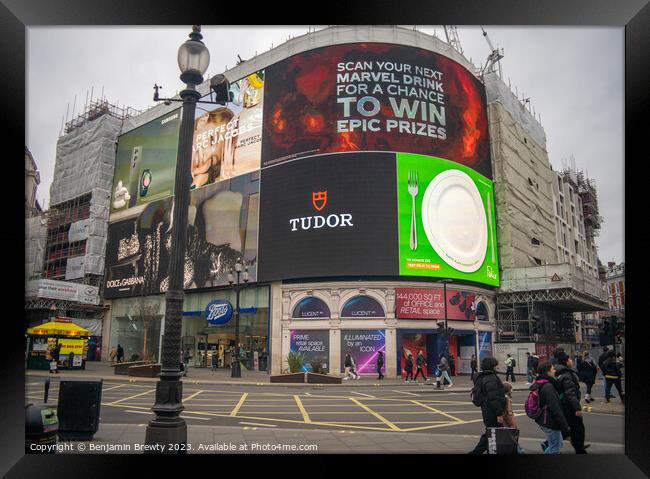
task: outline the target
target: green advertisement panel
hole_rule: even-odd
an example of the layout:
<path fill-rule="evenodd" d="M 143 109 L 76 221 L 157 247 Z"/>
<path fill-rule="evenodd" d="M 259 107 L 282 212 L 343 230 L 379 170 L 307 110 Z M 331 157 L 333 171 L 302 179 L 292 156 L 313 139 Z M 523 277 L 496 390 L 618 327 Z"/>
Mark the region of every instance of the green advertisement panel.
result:
<path fill-rule="evenodd" d="M 115 164 L 111 204 L 111 213 L 123 211 L 136 206 L 152 202 L 173 195 L 178 148 L 180 121 L 180 108 L 119 136 Z"/>
<path fill-rule="evenodd" d="M 455 162 L 435 157 L 415 154 L 397 153 L 397 180 L 399 235 L 399 275 L 404 276 L 419 276 L 451 278 L 477 282 L 495 286 L 499 286 L 497 247 L 493 184 L 490 180 L 470 168 Z"/>

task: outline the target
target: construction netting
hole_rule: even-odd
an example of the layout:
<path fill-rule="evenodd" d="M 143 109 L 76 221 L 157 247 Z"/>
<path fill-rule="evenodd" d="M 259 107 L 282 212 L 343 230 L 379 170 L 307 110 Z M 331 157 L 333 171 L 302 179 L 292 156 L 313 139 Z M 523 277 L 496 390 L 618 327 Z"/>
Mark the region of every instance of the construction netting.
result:
<path fill-rule="evenodd" d="M 542 126 L 513 93 L 511 89 L 507 86 L 495 72 L 485 74 L 484 79 L 488 103 L 496 102 L 500 102 L 513 118 L 539 145 L 546 149 L 546 136 Z"/>
<path fill-rule="evenodd" d="M 68 241 L 71 243 L 85 240 L 85 255 L 72 257 L 67 260 L 65 279 L 69 280 L 82 278 L 87 274 L 103 275 L 109 209 L 117 139 L 124 121 L 107 114 L 92 121 L 88 121 L 59 139 L 58 143 L 54 179 L 50 188 L 50 202 L 53 207 L 83 195 L 91 193 L 89 218 L 72 223 L 68 231 Z"/>
<path fill-rule="evenodd" d="M 47 236 L 47 220 L 41 215 L 26 218 L 25 225 L 25 239 L 26 243 L 25 248 L 25 281 L 35 278 L 39 278 L 43 269 L 43 259 Z"/>
<path fill-rule="evenodd" d="M 60 138 L 57 144 L 56 161 L 53 181 L 50 188 L 50 204 L 54 205 L 71 200 L 98 187 L 110 191 L 112 184 L 115 156 L 115 143 L 122 126 L 122 120 L 108 115 L 104 115 L 94 120 L 86 123 Z"/>

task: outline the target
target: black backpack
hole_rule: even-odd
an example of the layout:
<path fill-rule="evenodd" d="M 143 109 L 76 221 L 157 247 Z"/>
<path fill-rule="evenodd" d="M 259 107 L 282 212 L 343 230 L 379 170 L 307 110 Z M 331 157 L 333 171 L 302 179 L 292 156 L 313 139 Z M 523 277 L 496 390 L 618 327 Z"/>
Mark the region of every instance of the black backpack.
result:
<path fill-rule="evenodd" d="M 516 360 L 513 358 L 512 357 L 511 365 L 513 368 L 516 367 Z"/>
<path fill-rule="evenodd" d="M 470 398 L 473 404 L 478 407 L 481 407 L 485 401 L 485 397 L 483 389 L 483 384 L 482 377 L 477 377 L 471 390 L 470 394 Z"/>

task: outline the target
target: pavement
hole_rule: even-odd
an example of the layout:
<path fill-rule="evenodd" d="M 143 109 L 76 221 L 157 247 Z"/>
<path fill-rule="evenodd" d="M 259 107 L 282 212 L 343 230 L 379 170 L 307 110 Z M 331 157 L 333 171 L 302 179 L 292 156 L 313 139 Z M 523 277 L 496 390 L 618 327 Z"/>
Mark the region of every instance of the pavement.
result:
<path fill-rule="evenodd" d="M 458 435 L 407 433 L 392 433 L 340 430 L 335 431 L 305 430 L 253 427 L 199 426 L 193 425 L 187 428 L 188 447 L 185 453 L 202 454 L 299 453 L 303 454 L 316 453 L 322 454 L 345 453 L 359 454 L 368 453 L 407 453 L 466 454 L 478 443 L 479 435 Z M 91 442 L 59 442 L 57 452 L 67 454 L 143 454 L 146 424 L 107 424 L 101 426 Z M 624 444 L 597 443 L 591 442 L 589 454 L 624 454 Z M 528 454 L 541 454 L 540 443 L 542 437 L 520 437 L 519 443 Z M 575 454 L 572 448 L 566 440 L 562 450 L 562 454 Z"/>
<path fill-rule="evenodd" d="M 317 385 L 305 383 L 301 384 L 271 383 L 268 372 L 242 370 L 242 378 L 230 378 L 230 369 L 221 369 L 199 368 L 189 367 L 187 376 L 183 378 L 183 384 L 194 385 L 259 386 L 264 388 L 283 387 L 294 387 L 321 388 L 325 389 L 334 388 L 354 389 L 362 386 L 366 387 L 393 388 L 398 387 L 404 391 L 415 390 L 430 390 L 436 393 L 455 392 L 470 392 L 472 385 L 469 375 L 459 375 L 453 377 L 453 387 L 446 387 L 436 388 L 434 380 L 424 384 L 421 380 L 417 383 L 404 383 L 402 379 L 392 378 L 386 378 L 378 381 L 375 375 L 361 376 L 361 380 L 348 380 L 338 384 Z M 102 379 L 106 381 L 119 381 L 144 384 L 157 382 L 159 378 L 136 378 L 120 375 L 114 375 L 111 362 L 86 362 L 86 370 L 70 371 L 60 370 L 59 374 L 53 376 L 49 371 L 27 370 L 26 376 L 32 378 L 40 377 L 88 379 Z M 602 383 L 599 379 L 594 386 L 592 393 L 597 399 L 590 403 L 582 402 L 587 411 L 596 413 L 615 414 L 624 414 L 624 407 L 618 398 L 612 399 L 610 403 L 605 403 Z M 526 378 L 522 375 L 520 380 L 513 383 L 513 390 L 518 391 L 527 390 L 529 386 L 525 382 Z"/>

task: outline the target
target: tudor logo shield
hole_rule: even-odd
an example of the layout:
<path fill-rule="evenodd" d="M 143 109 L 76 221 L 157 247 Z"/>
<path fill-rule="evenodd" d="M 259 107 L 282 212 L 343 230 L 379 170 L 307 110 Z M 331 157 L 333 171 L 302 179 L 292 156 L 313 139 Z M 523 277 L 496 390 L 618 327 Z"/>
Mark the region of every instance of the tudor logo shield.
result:
<path fill-rule="evenodd" d="M 327 191 L 323 191 L 321 192 L 312 192 L 312 203 L 314 207 L 317 211 L 322 211 L 326 205 L 327 201 Z"/>

